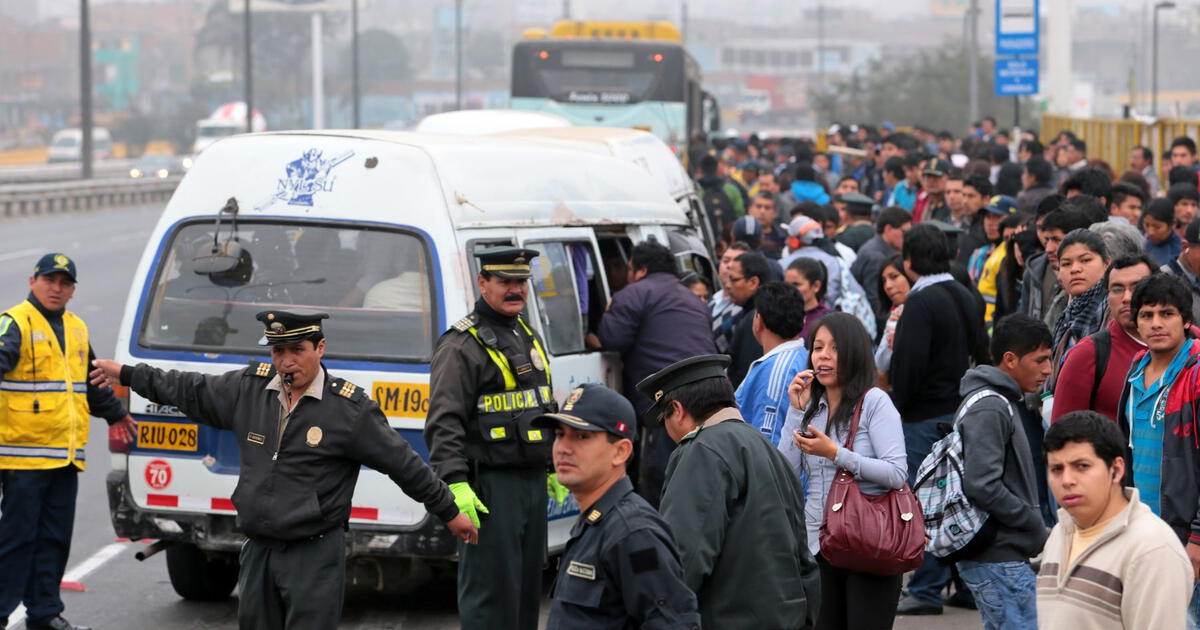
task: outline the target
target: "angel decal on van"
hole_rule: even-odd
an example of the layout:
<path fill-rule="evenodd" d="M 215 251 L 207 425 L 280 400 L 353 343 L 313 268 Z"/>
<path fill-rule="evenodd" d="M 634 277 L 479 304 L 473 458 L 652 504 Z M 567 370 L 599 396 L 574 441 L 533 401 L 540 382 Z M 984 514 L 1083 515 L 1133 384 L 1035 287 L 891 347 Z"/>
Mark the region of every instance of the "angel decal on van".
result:
<path fill-rule="evenodd" d="M 328 159 L 323 156 L 323 151 L 313 148 L 305 151 L 301 157 L 288 163 L 285 167 L 286 178 L 279 178 L 275 199 L 286 201 L 288 205 L 312 207 L 315 193 L 332 191 L 335 178 L 330 175 L 331 170 L 354 155 L 352 150 Z"/>

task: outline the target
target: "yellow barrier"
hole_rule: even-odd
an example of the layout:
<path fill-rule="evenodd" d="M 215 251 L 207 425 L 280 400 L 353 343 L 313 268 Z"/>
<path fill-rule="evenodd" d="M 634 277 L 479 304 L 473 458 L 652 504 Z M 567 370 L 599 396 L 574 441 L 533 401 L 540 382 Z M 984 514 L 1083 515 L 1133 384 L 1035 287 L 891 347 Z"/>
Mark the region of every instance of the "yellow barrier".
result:
<path fill-rule="evenodd" d="M 1162 154 L 1176 137 L 1188 136 L 1194 139 L 1200 138 L 1200 121 L 1190 120 L 1161 119 L 1152 124 L 1131 120 L 1107 119 L 1088 119 L 1044 114 L 1041 119 L 1041 137 L 1043 143 L 1050 143 L 1062 130 L 1069 130 L 1087 143 L 1087 152 L 1089 159 L 1101 159 L 1108 163 L 1118 177 L 1129 169 L 1129 154 L 1133 148 L 1140 145 L 1149 148 L 1154 156 L 1154 166 L 1165 185 L 1167 169 L 1163 168 Z"/>
<path fill-rule="evenodd" d="M 48 147 L 31 149 L 17 149 L 5 151 L 0 151 L 0 166 L 28 165 L 43 164 L 47 162 Z"/>

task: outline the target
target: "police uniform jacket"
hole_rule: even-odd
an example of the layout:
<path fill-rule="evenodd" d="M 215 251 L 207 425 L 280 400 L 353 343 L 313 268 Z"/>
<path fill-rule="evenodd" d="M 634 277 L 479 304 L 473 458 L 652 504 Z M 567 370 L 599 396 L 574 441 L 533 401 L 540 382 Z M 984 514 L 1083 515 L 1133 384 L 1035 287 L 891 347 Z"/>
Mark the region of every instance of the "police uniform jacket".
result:
<path fill-rule="evenodd" d="M 733 408 L 718 411 L 703 426 L 683 438 L 669 460 L 660 509 L 678 544 L 685 582 L 697 595 L 704 628 L 753 628 L 757 630 L 812 628 L 819 604 L 819 576 L 817 566 L 807 546 L 803 494 L 799 480 L 784 456 Z"/>
<path fill-rule="evenodd" d="M 534 339 L 544 348 L 539 336 L 515 317 L 507 317 L 495 311 L 481 297 L 471 314 L 446 331 L 438 342 L 431 362 L 430 403 L 424 434 L 430 453 L 430 462 L 439 477 L 447 483 L 467 481 L 474 474 L 473 465 L 480 462 L 480 440 L 496 440 L 487 444 L 499 449 L 520 450 L 521 466 L 502 464 L 495 467 L 549 468 L 553 435 L 543 430 L 536 434 L 541 438 L 538 445 L 526 443 L 531 428 L 527 425 L 538 414 L 558 410 L 550 390 L 549 367 L 532 343 Z M 513 417 L 513 426 L 485 427 L 479 424 L 481 397 L 484 393 L 497 394 L 494 408 Z M 510 371 L 517 382 L 515 391 L 532 392 L 537 398 L 518 396 L 498 396 L 507 390 L 505 374 L 483 345 L 484 340 L 494 343 L 495 351 L 509 358 Z M 471 328 L 477 330 L 481 339 L 470 333 Z M 516 426 L 516 417 L 521 419 L 523 426 Z"/>
<path fill-rule="evenodd" d="M 319 396 L 307 391 L 293 409 L 280 435 L 282 407 L 277 391 L 266 387 L 276 375 L 272 365 L 252 361 L 250 367 L 217 375 L 161 370 L 142 364 L 122 367 L 120 382 L 155 403 L 175 405 L 191 420 L 235 433 L 240 451 L 241 472 L 232 499 L 237 509 L 237 525 L 249 538 L 266 543 L 304 540 L 342 526 L 349 520 L 352 496 L 362 464 L 389 475 L 406 494 L 425 505 L 429 512 L 446 523 L 459 513 L 451 493 L 400 435 L 388 424 L 377 403 L 369 399 L 359 387 L 325 372 L 315 380 L 324 382 Z"/>
<path fill-rule="evenodd" d="M 573 528 L 560 562 L 559 570 L 552 592 L 547 630 L 585 628 L 601 630 L 646 629 L 699 629 L 700 621 L 695 595 L 683 581 L 678 553 L 666 523 L 644 499 L 635 493 L 628 477 L 622 477 L 592 506 L 583 513 Z"/>

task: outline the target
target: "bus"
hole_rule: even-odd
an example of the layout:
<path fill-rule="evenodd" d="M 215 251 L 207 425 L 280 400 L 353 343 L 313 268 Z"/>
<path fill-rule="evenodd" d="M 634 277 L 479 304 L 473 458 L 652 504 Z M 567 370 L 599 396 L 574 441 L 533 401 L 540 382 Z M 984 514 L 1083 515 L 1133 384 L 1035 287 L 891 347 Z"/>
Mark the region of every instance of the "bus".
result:
<path fill-rule="evenodd" d="M 636 128 L 653 133 L 682 157 L 691 138 L 719 128 L 719 109 L 713 97 L 702 90 L 700 66 L 684 47 L 678 30 L 668 22 L 599 22 L 559 21 L 548 35 L 541 29 L 529 29 L 514 49 L 511 79 L 511 108 L 547 112 L 562 116 L 575 125 Z"/>

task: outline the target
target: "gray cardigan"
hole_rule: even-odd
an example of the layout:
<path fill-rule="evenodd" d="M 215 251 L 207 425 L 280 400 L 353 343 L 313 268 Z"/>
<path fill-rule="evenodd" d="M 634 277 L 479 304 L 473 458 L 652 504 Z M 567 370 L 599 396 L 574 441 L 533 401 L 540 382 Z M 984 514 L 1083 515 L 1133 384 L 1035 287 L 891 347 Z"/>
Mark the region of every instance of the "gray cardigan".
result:
<path fill-rule="evenodd" d="M 798 474 L 805 469 L 808 474 L 805 516 L 810 551 L 815 555 L 819 552 L 819 530 L 823 522 L 825 503 L 834 478 L 839 468 L 844 468 L 860 481 L 859 488 L 865 494 L 882 494 L 894 489 L 901 489 L 907 480 L 907 459 L 900 416 L 888 395 L 878 388 L 871 388 L 865 396 L 861 418 L 852 451 L 841 446 L 848 435 L 829 435 L 839 447 L 834 461 L 818 456 L 803 453 L 795 444 L 792 432 L 803 427 L 804 411 L 789 407 L 779 447 Z M 827 434 L 828 410 L 826 398 L 821 398 L 818 410 L 809 423 Z"/>

